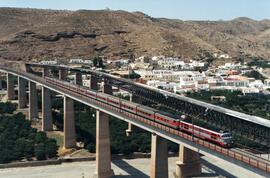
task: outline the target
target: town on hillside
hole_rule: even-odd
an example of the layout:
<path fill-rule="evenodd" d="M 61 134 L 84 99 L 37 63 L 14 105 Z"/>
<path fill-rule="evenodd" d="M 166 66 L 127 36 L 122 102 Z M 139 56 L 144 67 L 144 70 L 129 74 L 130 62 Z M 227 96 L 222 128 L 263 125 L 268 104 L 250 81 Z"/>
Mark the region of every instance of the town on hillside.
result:
<path fill-rule="evenodd" d="M 160 56 L 147 57 L 143 56 L 132 60 L 130 59 L 123 59 L 117 60 L 107 59 L 102 56 L 100 57 L 96 57 L 91 60 L 75 59 L 70 59 L 67 65 L 75 67 L 80 67 L 89 68 L 95 70 L 99 70 L 130 79 L 136 79 L 137 82 L 143 83 L 153 87 L 180 94 L 184 94 L 188 92 L 210 91 L 217 90 L 239 91 L 244 95 L 270 95 L 270 81 L 269 74 L 264 72 L 264 68 L 270 67 L 270 63 L 265 62 L 249 63 L 227 63 L 217 66 L 211 66 L 206 62 L 202 62 L 194 60 L 184 60 L 179 58 Z M 48 64 L 55 65 L 60 63 L 56 60 L 45 60 L 40 62 L 42 64 Z M 83 85 L 88 86 L 89 84 L 88 76 L 84 75 L 83 78 Z M 215 57 L 226 59 L 231 57 L 223 53 L 222 55 L 218 55 Z"/>

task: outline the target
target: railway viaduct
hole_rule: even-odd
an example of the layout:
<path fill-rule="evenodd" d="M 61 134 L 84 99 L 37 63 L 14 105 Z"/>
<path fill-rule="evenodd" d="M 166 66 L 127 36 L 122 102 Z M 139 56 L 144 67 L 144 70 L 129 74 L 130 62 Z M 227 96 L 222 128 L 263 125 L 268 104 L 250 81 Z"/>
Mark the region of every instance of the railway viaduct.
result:
<path fill-rule="evenodd" d="M 131 130 L 131 125 L 134 125 L 152 133 L 151 156 L 151 168 L 150 172 L 151 178 L 164 178 L 168 177 L 168 163 L 167 140 L 169 140 L 179 144 L 179 160 L 176 164 L 176 177 L 183 177 L 199 175 L 201 172 L 200 153 L 217 157 L 229 161 L 265 176 L 269 176 L 270 170 L 270 165 L 269 161 L 263 160 L 254 156 L 232 151 L 232 150 L 218 146 L 200 139 L 165 126 L 141 117 L 131 115 L 126 115 L 116 109 L 107 106 L 99 102 L 84 96 L 79 92 L 68 91 L 64 86 L 51 84 L 46 81 L 45 77 L 51 77 L 51 69 L 58 70 L 58 79 L 53 79 L 56 83 L 67 79 L 68 72 L 68 68 L 53 68 L 49 66 L 38 66 L 42 72 L 42 77 L 34 74 L 32 68 L 37 66 L 23 65 L 23 67 L 16 69 L 4 66 L 0 66 L 0 71 L 7 74 L 7 96 L 8 100 L 15 100 L 15 77 L 18 77 L 18 108 L 24 108 L 29 107 L 29 121 L 38 117 L 37 90 L 37 85 L 41 85 L 42 101 L 42 131 L 51 131 L 53 128 L 51 106 L 51 91 L 54 91 L 64 96 L 64 104 L 63 108 L 64 112 L 64 148 L 72 148 L 76 146 L 75 127 L 74 101 L 78 101 L 96 109 L 96 168 L 95 177 L 102 178 L 112 177 L 114 173 L 111 167 L 110 136 L 109 127 L 109 115 L 130 123 L 126 133 L 130 134 Z M 90 76 L 90 89 L 112 95 L 112 86 L 105 78 L 100 85 L 96 77 Z M 80 89 L 82 87 L 82 73 L 79 71 L 73 71 L 75 75 L 74 84 L 66 84 Z M 26 95 L 27 85 L 29 90 L 29 102 L 28 104 Z"/>

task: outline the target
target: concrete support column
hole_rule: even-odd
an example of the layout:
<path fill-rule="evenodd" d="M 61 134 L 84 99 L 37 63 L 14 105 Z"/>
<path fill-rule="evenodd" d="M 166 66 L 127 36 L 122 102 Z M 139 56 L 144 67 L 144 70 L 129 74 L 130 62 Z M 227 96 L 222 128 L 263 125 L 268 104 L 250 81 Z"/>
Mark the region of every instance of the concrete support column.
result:
<path fill-rule="evenodd" d="M 28 107 L 27 106 L 27 101 L 26 92 L 26 88 L 27 80 L 23 78 L 19 77 L 18 78 L 18 106 L 20 109 Z"/>
<path fill-rule="evenodd" d="M 111 168 L 111 158 L 110 141 L 109 122 L 109 115 L 100 111 L 97 110 L 96 113 L 96 161 L 96 171 L 94 177 L 95 178 L 108 178 L 114 175 L 114 173 L 112 169 Z"/>
<path fill-rule="evenodd" d="M 12 100 L 15 99 L 15 91 L 14 76 L 12 74 L 8 73 L 7 74 L 7 98 L 8 100 Z"/>
<path fill-rule="evenodd" d="M 201 174 L 201 164 L 200 157 L 199 153 L 189 149 L 190 148 L 187 148 L 182 145 L 180 145 L 179 150 L 179 161 L 176 162 L 176 168 L 175 177 L 178 178 L 182 178 L 186 177 L 197 176 Z"/>
<path fill-rule="evenodd" d="M 33 120 L 34 118 L 38 118 L 38 106 L 37 93 L 36 84 L 33 82 L 29 81 L 29 120 Z"/>
<path fill-rule="evenodd" d="M 102 90 L 102 92 L 108 94 L 112 95 L 113 94 L 112 87 L 112 86 L 106 83 L 103 83 Z"/>
<path fill-rule="evenodd" d="M 4 89 L 3 88 L 2 84 L 2 80 L 0 78 L 0 90 Z"/>
<path fill-rule="evenodd" d="M 76 72 L 75 75 L 75 84 L 80 85 L 82 85 L 83 81 L 82 83 L 82 74 L 80 72 Z"/>
<path fill-rule="evenodd" d="M 126 131 L 126 136 L 130 136 L 132 131 L 132 124 L 130 123 L 128 123 L 128 127 Z M 131 93 L 130 95 L 130 102 L 134 101 L 133 100 L 133 97 Z"/>
<path fill-rule="evenodd" d="M 94 177 L 97 178 L 108 178 L 113 176 L 114 174 L 113 170 L 111 168 L 111 156 L 110 141 L 109 120 L 109 115 L 98 110 L 96 112 L 96 171 Z M 112 94 L 112 87 L 108 85 L 105 83 L 103 86 L 103 92 L 108 94 Z"/>
<path fill-rule="evenodd" d="M 128 128 L 126 130 L 126 136 L 130 136 L 132 132 L 132 125 L 129 121 L 128 126 Z"/>
<path fill-rule="evenodd" d="M 59 72 L 59 80 L 66 80 L 67 76 L 67 70 L 64 69 L 60 69 Z"/>
<path fill-rule="evenodd" d="M 45 67 L 43 67 L 42 70 L 42 77 L 46 77 L 49 76 L 49 68 Z"/>
<path fill-rule="evenodd" d="M 31 72 L 31 66 L 25 64 L 25 71 L 29 73 Z"/>
<path fill-rule="evenodd" d="M 168 155 L 167 144 L 167 140 L 157 135 L 153 134 L 152 135 L 151 154 L 151 173 L 150 178 L 168 178 Z"/>
<path fill-rule="evenodd" d="M 44 87 L 42 87 L 42 131 L 52 131 L 53 129 L 52 119 L 52 115 L 51 98 L 51 94 L 49 89 Z"/>
<path fill-rule="evenodd" d="M 97 91 L 98 89 L 98 85 L 97 78 L 93 76 L 90 76 L 90 89 L 95 90 Z"/>
<path fill-rule="evenodd" d="M 75 122 L 74 105 L 74 100 L 66 96 L 64 96 L 64 148 L 72 148 L 76 147 L 76 139 Z"/>
<path fill-rule="evenodd" d="M 29 72 L 30 74 L 31 70 L 31 66 L 27 64 L 23 63 L 22 62 L 19 66 L 21 70 L 25 72 Z"/>

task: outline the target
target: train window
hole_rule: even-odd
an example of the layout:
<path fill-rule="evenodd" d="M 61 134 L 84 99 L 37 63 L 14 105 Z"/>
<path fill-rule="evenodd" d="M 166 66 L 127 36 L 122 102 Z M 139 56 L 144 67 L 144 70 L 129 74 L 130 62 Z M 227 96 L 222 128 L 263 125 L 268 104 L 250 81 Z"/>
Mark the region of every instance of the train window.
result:
<path fill-rule="evenodd" d="M 133 108 L 129 106 L 122 104 L 123 107 L 130 110 L 133 110 Z"/>
<path fill-rule="evenodd" d="M 139 112 L 145 115 L 150 116 L 152 115 L 143 111 L 138 110 Z"/>

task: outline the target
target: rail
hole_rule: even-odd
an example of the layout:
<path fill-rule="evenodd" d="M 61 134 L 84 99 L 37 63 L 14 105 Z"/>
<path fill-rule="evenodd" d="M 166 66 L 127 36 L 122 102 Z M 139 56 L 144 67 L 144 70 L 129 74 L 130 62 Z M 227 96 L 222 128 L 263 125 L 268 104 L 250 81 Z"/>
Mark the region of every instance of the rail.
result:
<path fill-rule="evenodd" d="M 53 85 L 47 82 L 44 78 L 36 76 L 35 75 L 20 71 L 16 71 L 16 70 L 0 66 L 0 70 L 4 72 L 11 73 L 15 75 L 22 76 L 28 79 L 39 83 L 42 85 L 53 88 L 56 91 L 64 93 L 68 93 L 77 98 L 84 98 L 88 102 L 97 105 L 98 107 L 106 109 L 108 111 L 116 113 L 119 117 L 123 117 L 138 121 L 147 125 L 153 127 L 170 134 L 172 137 L 172 135 L 183 138 L 191 143 L 196 143 L 196 144 L 213 151 L 220 154 L 241 162 L 254 168 L 256 168 L 269 174 L 270 172 L 270 163 L 266 163 L 254 157 L 241 153 L 235 151 L 230 149 L 221 147 L 201 139 L 193 137 L 193 136 L 175 129 L 169 127 L 153 121 L 129 112 L 124 112 L 118 108 L 114 106 L 107 104 L 92 98 L 86 97 L 82 92 L 81 94 L 80 86 L 72 84 L 65 84 L 59 80 L 53 79 L 55 82 Z M 71 86 L 78 88 L 77 93 L 69 89 Z"/>
<path fill-rule="evenodd" d="M 117 112 L 125 114 L 127 116 L 149 125 L 153 126 L 171 134 L 176 135 L 185 139 L 189 141 L 194 142 L 209 149 L 213 151 L 215 151 L 224 155 L 232 158 L 262 170 L 267 172 L 270 173 L 270 164 L 268 164 L 264 162 L 245 155 L 246 154 L 239 153 L 234 151 L 227 148 L 224 148 L 206 141 L 195 137 L 192 137 L 192 135 L 187 134 L 178 130 L 172 128 L 161 124 L 156 122 L 149 119 L 146 119 L 140 116 L 131 113 L 125 112 L 120 112 L 120 109 L 114 106 L 102 103 L 97 100 L 92 99 L 92 101 L 97 102 L 102 108 L 102 106 Z M 80 92 L 80 86 L 77 86 L 72 84 L 67 84 L 68 89 L 71 86 L 76 86 L 79 92 L 76 94 L 85 95 Z M 59 80 L 55 79 L 52 79 L 56 82 L 54 84 L 59 87 L 63 87 L 63 83 L 59 83 Z"/>
<path fill-rule="evenodd" d="M 76 72 L 86 73 L 87 74 L 91 74 L 100 78 L 104 77 L 105 79 L 118 81 L 118 84 L 128 84 L 147 90 L 158 93 L 166 98 L 170 97 L 189 103 L 193 105 L 198 106 L 222 113 L 226 115 L 240 119 L 251 122 L 270 128 L 270 121 L 260 117 L 255 116 L 242 113 L 225 108 L 211 104 L 201 101 L 183 96 L 176 94 L 163 90 L 153 87 L 122 78 L 106 73 L 101 72 L 99 71 L 95 71 L 88 69 L 74 68 L 64 65 L 47 65 L 35 63 L 26 63 L 26 65 L 33 66 L 41 67 L 58 68 Z"/>
<path fill-rule="evenodd" d="M 35 63 L 26 63 L 26 66 L 30 67 L 47 68 L 61 70 L 65 70 L 73 72 L 78 72 L 84 74 L 89 74 L 97 80 L 100 81 L 104 81 L 109 84 L 123 90 L 129 91 L 135 96 L 142 98 L 143 100 L 158 104 L 158 105 L 169 109 L 167 110 L 176 111 L 182 113 L 191 117 L 195 117 L 199 115 L 201 116 L 197 118 L 209 124 L 229 131 L 234 134 L 263 145 L 270 146 L 270 120 L 259 117 L 252 115 L 242 113 L 218 106 L 176 94 L 162 90 L 139 83 L 106 73 L 92 70 L 88 69 L 77 68 L 73 68 L 65 65 L 46 65 Z M 208 111 L 206 115 L 200 114 L 206 112 L 204 111 Z"/>

